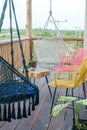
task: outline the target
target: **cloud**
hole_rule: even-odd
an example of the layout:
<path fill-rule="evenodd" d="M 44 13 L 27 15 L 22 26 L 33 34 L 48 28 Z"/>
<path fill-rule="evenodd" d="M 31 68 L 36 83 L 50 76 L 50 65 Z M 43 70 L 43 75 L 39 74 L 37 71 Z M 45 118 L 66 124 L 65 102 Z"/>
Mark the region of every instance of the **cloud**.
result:
<path fill-rule="evenodd" d="M 79 27 L 84 28 L 85 11 L 85 0 L 52 0 L 51 6 L 52 8 L 52 12 L 54 19 L 59 20 L 63 20 L 67 19 L 68 21 L 65 23 L 60 23 L 60 29 L 61 27 L 66 29 L 75 27 Z M 47 0 L 32 0 L 32 22 L 33 28 L 43 27 L 49 15 L 50 8 L 50 4 L 49 2 L 51 1 Z M 26 6 L 27 0 L 14 0 L 16 14 L 18 23 L 20 28 L 25 28 L 26 24 Z M 7 27 L 8 29 L 9 25 L 9 13 L 8 8 L 7 8 L 4 22 L 3 27 Z M 3 4 L 0 4 L 0 15 L 3 7 L 4 0 L 0 0 L 0 2 Z M 13 19 L 13 25 L 15 28 L 15 24 Z"/>

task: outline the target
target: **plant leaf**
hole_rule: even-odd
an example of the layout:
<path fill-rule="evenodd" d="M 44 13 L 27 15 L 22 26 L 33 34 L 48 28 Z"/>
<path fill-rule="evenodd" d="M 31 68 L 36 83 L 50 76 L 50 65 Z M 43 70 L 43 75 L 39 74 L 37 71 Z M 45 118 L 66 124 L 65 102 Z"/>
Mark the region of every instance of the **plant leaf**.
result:
<path fill-rule="evenodd" d="M 66 103 L 64 104 L 59 104 L 54 107 L 52 111 L 52 115 L 53 117 L 57 117 L 63 109 L 67 107 L 69 104 L 70 103 Z"/>
<path fill-rule="evenodd" d="M 76 104 L 80 105 L 84 106 L 83 105 L 87 106 L 87 99 L 83 99 L 83 100 L 76 101 Z"/>
<path fill-rule="evenodd" d="M 77 100 L 77 98 L 76 97 L 66 96 L 61 96 L 56 100 L 58 101 L 69 102 Z"/>

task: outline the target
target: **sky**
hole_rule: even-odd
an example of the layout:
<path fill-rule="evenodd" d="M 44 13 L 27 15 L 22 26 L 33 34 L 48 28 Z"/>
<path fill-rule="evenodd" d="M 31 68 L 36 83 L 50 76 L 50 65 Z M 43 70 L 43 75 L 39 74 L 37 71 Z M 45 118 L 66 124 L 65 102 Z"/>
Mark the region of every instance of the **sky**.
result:
<path fill-rule="evenodd" d="M 37 0 L 32 0 L 32 27 L 35 28 L 43 28 L 49 16 L 50 6 L 50 1 L 51 1 L 51 3 L 52 15 L 55 21 L 60 21 L 56 23 L 59 29 L 67 29 L 65 30 L 71 29 L 75 29 L 82 30 L 84 29 L 85 19 L 85 0 Z M 15 9 L 16 13 L 17 20 L 18 22 L 19 28 L 26 28 L 26 4 L 27 0 L 14 0 Z M 3 23 L 3 27 L 1 28 L 9 28 L 9 6 L 8 6 L 6 10 L 5 18 Z M 1 4 L 0 5 L 0 16 L 3 6 L 4 0 L 0 0 L 0 3 L 3 3 Z M 14 17 L 13 19 L 13 26 L 15 29 Z M 9 5 L 9 3 L 7 4 Z"/>

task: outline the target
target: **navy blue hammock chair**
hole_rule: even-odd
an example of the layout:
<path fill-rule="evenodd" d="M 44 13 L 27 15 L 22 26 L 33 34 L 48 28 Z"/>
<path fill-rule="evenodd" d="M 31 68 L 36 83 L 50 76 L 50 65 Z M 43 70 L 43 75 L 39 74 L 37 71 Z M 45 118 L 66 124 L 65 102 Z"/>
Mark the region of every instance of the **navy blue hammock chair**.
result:
<path fill-rule="evenodd" d="M 31 111 L 33 111 L 35 110 L 35 106 L 39 104 L 39 90 L 37 85 L 31 83 L 28 76 L 28 72 L 27 69 L 23 52 L 20 36 L 19 30 L 16 18 L 15 10 L 13 0 L 9 0 L 10 23 L 10 27 L 11 45 L 11 50 L 12 64 L 9 64 L 5 59 L 0 56 L 0 121 L 11 121 L 11 119 L 18 119 L 25 118 L 29 115 L 31 115 Z M 19 43 L 21 51 L 22 59 L 24 67 L 26 73 L 26 77 L 25 77 L 22 75 L 15 69 L 14 64 L 14 56 L 12 34 L 12 10 L 13 8 L 13 12 L 15 20 L 17 32 L 19 40 Z M 0 19 L 0 31 L 3 23 L 3 20 L 5 15 L 5 11 L 7 6 L 7 0 L 5 0 L 3 8 Z"/>

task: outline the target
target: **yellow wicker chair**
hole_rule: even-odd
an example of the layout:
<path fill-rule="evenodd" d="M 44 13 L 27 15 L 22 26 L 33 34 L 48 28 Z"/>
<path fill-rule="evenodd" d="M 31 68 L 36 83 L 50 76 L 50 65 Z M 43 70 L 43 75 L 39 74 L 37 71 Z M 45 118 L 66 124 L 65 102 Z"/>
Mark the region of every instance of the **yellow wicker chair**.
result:
<path fill-rule="evenodd" d="M 51 83 L 50 81 L 48 85 L 55 88 L 54 91 L 52 102 L 51 107 L 50 114 L 51 114 L 54 103 L 56 92 L 57 88 L 62 88 L 60 89 L 66 88 L 66 97 L 68 94 L 68 89 L 71 89 L 72 91 L 72 95 L 70 96 L 75 96 L 73 94 L 73 90 L 78 87 L 82 84 L 83 84 L 84 86 L 84 82 L 87 76 L 87 59 L 84 59 L 78 70 L 79 71 L 73 72 L 74 71 L 66 72 L 55 72 L 54 75 L 54 79 Z M 85 87 L 86 86 L 82 87 L 84 88 L 84 95 L 86 99 Z"/>

